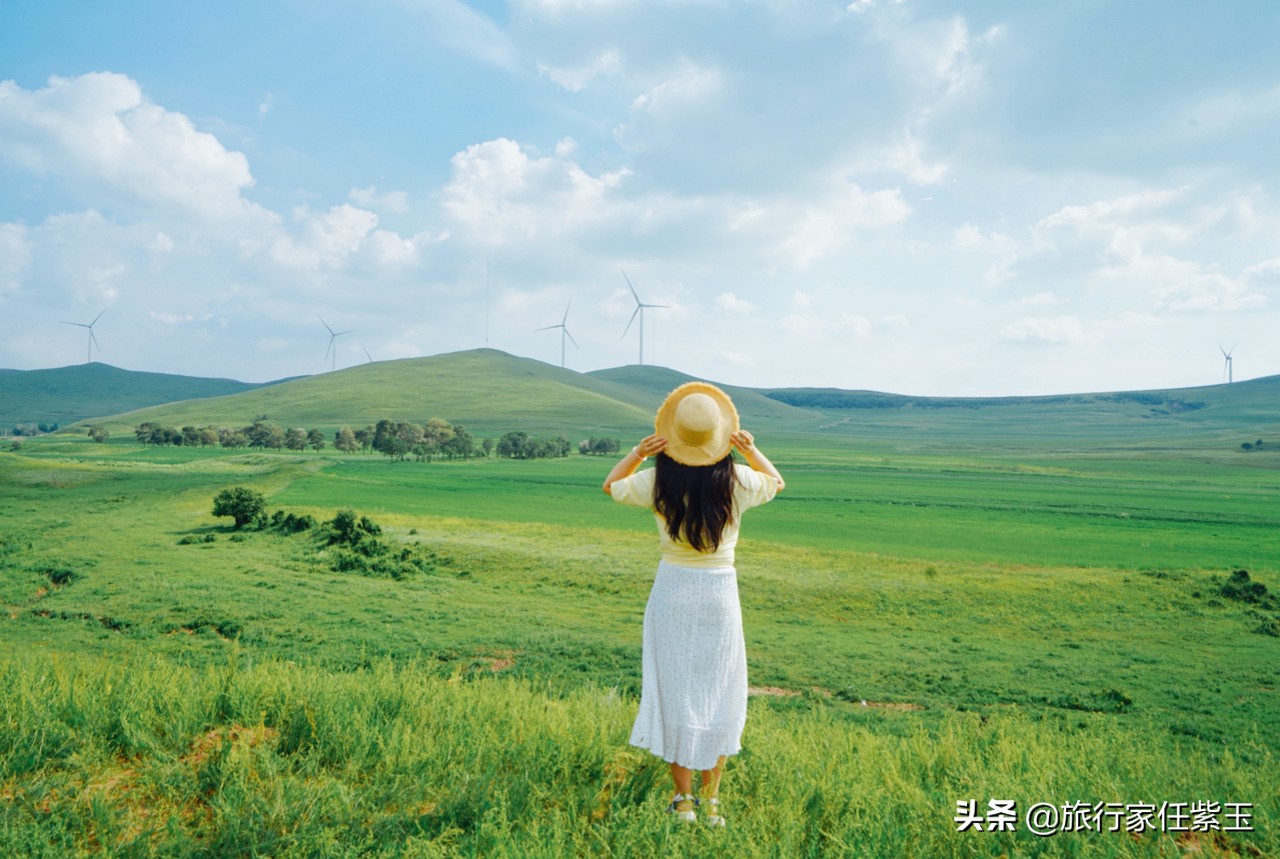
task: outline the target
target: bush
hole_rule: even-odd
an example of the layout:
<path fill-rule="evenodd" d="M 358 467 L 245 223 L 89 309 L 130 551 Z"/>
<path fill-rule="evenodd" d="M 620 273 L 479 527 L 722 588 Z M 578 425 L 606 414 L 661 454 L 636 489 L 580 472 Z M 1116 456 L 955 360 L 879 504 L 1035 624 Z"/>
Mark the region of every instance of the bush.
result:
<path fill-rule="evenodd" d="M 265 497 L 260 493 L 246 487 L 237 486 L 222 490 L 214 499 L 213 515 L 219 517 L 228 516 L 234 519 L 234 527 L 238 530 L 256 519 L 263 513 L 265 506 Z"/>

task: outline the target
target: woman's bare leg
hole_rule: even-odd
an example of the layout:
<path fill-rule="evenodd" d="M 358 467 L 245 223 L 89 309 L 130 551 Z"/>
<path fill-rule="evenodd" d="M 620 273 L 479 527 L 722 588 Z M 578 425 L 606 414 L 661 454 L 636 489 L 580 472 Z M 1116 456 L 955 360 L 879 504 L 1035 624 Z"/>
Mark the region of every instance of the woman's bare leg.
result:
<path fill-rule="evenodd" d="M 687 798 L 675 803 L 674 810 L 682 814 L 693 812 L 695 807 L 693 799 L 692 786 L 693 770 L 671 762 L 670 770 L 675 786 L 675 792 L 677 796 L 683 796 Z M 689 814 L 687 820 L 694 820 L 693 814 Z"/>
<path fill-rule="evenodd" d="M 714 768 L 701 771 L 701 798 L 717 797 L 726 759 L 725 756 L 720 756 Z"/>

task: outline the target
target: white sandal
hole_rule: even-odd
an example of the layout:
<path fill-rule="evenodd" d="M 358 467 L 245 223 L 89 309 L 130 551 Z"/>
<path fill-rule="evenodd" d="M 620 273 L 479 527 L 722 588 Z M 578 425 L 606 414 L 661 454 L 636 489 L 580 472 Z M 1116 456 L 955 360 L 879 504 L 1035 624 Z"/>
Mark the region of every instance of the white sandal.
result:
<path fill-rule="evenodd" d="M 708 797 L 704 801 L 709 807 L 709 811 L 704 815 L 703 820 L 707 825 L 722 828 L 726 826 L 726 820 L 719 812 L 719 801 L 718 797 Z"/>
<path fill-rule="evenodd" d="M 691 794 L 676 794 L 666 808 L 667 813 L 675 815 L 678 820 L 684 823 L 694 823 L 697 819 L 697 814 L 695 810 L 699 804 L 699 800 Z M 693 802 L 693 808 L 686 810 L 679 810 L 678 805 L 685 802 Z"/>

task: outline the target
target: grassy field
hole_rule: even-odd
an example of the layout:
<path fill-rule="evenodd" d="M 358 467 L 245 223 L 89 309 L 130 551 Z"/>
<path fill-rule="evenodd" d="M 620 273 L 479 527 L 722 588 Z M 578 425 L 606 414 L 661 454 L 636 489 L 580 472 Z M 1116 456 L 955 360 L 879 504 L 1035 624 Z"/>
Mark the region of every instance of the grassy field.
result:
<path fill-rule="evenodd" d="M 1261 631 L 1280 608 L 1222 596 L 1232 569 L 1249 568 L 1253 581 L 1280 586 L 1276 487 L 1257 459 L 1233 455 L 1238 469 L 1197 459 L 1119 458 L 1052 464 L 917 455 L 885 462 L 879 450 L 783 436 L 772 447 L 791 484 L 783 497 L 749 517 L 739 563 L 753 687 L 746 751 L 725 781 L 733 828 L 723 835 L 674 831 L 659 815 L 666 787 L 660 766 L 624 746 L 639 687 L 639 623 L 653 566 L 651 519 L 611 505 L 597 487 L 608 462 L 582 457 L 550 462 L 393 463 L 377 456 L 245 454 L 52 440 L 0 458 L 4 498 L 0 632 L 9 653 L 0 719 L 0 847 L 11 853 L 117 852 L 126 855 L 647 855 L 674 850 L 691 855 L 1177 855 L 1181 850 L 1277 852 L 1280 639 Z M 1255 833 L 1055 834 L 955 832 L 956 800 L 1035 802 L 1253 802 Z M 260 488 L 274 507 L 324 518 L 350 506 L 382 524 L 386 538 L 419 554 L 423 570 L 402 580 L 336 572 L 315 536 L 233 532 L 209 514 L 213 493 L 233 483 Z"/>
<path fill-rule="evenodd" d="M 652 517 L 613 505 L 598 487 L 609 460 L 392 462 L 378 455 L 257 453 L 142 447 L 127 439 L 130 420 L 230 424 L 262 404 L 269 388 L 228 398 L 114 419 L 120 430 L 106 446 L 72 435 L 39 438 L 0 459 L 0 855 L 243 856 L 1280 856 L 1280 484 L 1280 444 L 1243 454 L 1240 437 L 1271 437 L 1274 413 L 1235 390 L 1206 389 L 1204 407 L 1188 414 L 1152 414 L 1150 403 L 1112 400 L 1005 407 L 806 411 L 742 390 L 734 395 L 789 483 L 777 501 L 749 514 L 737 558 L 753 691 L 743 754 L 731 761 L 724 788 L 729 830 L 680 830 L 661 815 L 669 787 L 662 763 L 625 745 L 640 688 L 640 622 L 655 563 Z M 470 352 L 434 402 L 378 400 L 364 377 L 340 373 L 278 386 L 279 409 L 312 409 L 326 428 L 322 401 L 346 398 L 356 419 L 443 416 L 498 433 L 516 420 L 520 390 L 547 400 L 524 414 L 532 430 L 573 432 L 616 425 L 626 441 L 644 433 L 652 399 L 680 376 L 645 368 L 581 377 Z M 1034 802 L 1116 809 L 1139 803 L 1250 803 L 1252 829 L 1030 833 L 1022 816 Z M 379 523 L 394 575 L 359 565 L 316 532 L 236 531 L 210 514 L 214 494 L 236 484 L 263 491 L 270 507 L 323 520 L 348 507 Z M 957 801 L 1016 800 L 1016 832 L 957 832 Z M 487 409 L 464 403 L 467 387 L 485 391 Z M 424 373 L 418 363 L 373 370 Z"/>

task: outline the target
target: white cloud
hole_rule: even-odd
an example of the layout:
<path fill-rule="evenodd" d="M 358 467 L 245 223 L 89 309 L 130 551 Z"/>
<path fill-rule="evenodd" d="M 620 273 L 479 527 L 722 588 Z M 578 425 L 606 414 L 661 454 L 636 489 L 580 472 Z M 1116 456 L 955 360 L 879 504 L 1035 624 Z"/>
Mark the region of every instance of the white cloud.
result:
<path fill-rule="evenodd" d="M 1067 316 L 1058 317 L 1024 317 L 1006 326 L 1002 332 L 1005 340 L 1038 342 L 1057 345 L 1081 343 L 1085 338 L 1085 332 L 1078 318 Z"/>
<path fill-rule="evenodd" d="M 912 211 L 897 188 L 866 192 L 857 183 L 849 182 L 839 186 L 825 199 L 806 206 L 795 215 L 781 244 L 784 251 L 801 269 L 843 248 L 859 232 L 892 226 L 906 220 Z"/>
<path fill-rule="evenodd" d="M 756 306 L 750 302 L 739 298 L 732 292 L 724 292 L 715 297 L 715 306 L 720 309 L 733 314 L 740 315 L 746 315 L 752 313 L 756 310 Z"/>
<path fill-rule="evenodd" d="M 556 67 L 544 64 L 538 64 L 538 72 L 569 92 L 580 92 L 598 78 L 616 76 L 622 71 L 621 57 L 616 49 L 608 49 L 585 65 L 570 68 Z"/>
<path fill-rule="evenodd" d="M 631 172 L 626 169 L 591 176 L 573 161 L 560 158 L 531 156 L 516 141 L 501 138 L 468 147 L 452 157 L 452 175 L 442 194 L 444 211 L 467 230 L 468 234 L 478 243 L 497 246 L 563 234 L 579 227 L 598 224 L 609 196 Z"/>
<path fill-rule="evenodd" d="M 1150 189 L 1121 196 L 1116 198 L 1100 200 L 1091 204 L 1067 206 L 1040 220 L 1038 227 L 1070 226 L 1082 231 L 1101 228 L 1107 229 L 1124 217 L 1154 212 L 1164 208 L 1184 195 L 1187 188 L 1162 190 Z"/>
<path fill-rule="evenodd" d="M 258 106 L 257 111 L 259 121 L 263 120 L 271 111 L 274 107 L 275 103 L 275 98 L 273 94 L 268 91 Z"/>
<path fill-rule="evenodd" d="M 271 258 L 284 265 L 306 269 L 339 266 L 360 249 L 361 245 L 374 229 L 378 219 L 374 213 L 345 204 L 333 207 L 323 214 L 315 214 L 303 206 L 294 211 L 294 219 L 302 226 L 298 238 L 283 234 L 276 238 L 271 249 Z"/>
<path fill-rule="evenodd" d="M 22 279 L 30 262 L 31 254 L 30 242 L 27 236 L 28 229 L 22 224 L 9 223 L 0 225 L 0 297 L 11 292 L 16 292 L 22 287 Z"/>
<path fill-rule="evenodd" d="M 458 0 L 401 0 L 402 5 L 423 15 L 427 23 L 427 31 L 432 38 L 461 54 L 503 69 L 514 69 L 517 65 L 517 50 L 507 33 L 490 18 Z"/>
<path fill-rule="evenodd" d="M 968 221 L 953 231 L 951 244 L 954 249 L 966 251 L 991 251 L 1006 252 L 1013 244 L 1009 236 L 998 232 L 984 234 L 982 230 Z"/>
<path fill-rule="evenodd" d="M 403 214 L 409 210 L 408 195 L 402 191 L 393 191 L 379 194 L 375 185 L 367 188 L 354 188 L 349 191 L 348 198 L 359 206 L 369 209 L 378 209 L 397 214 Z"/>
<path fill-rule="evenodd" d="M 81 194 L 86 184 L 150 204 L 176 208 L 198 216 L 222 219 L 262 213 L 240 195 L 254 184 L 245 155 L 225 149 L 213 135 L 197 131 L 185 115 L 163 109 L 144 98 L 137 83 L 122 74 L 92 73 L 73 78 L 52 77 L 45 88 L 28 92 L 11 81 L 0 82 L 0 155 L 40 174 L 55 174 Z"/>
<path fill-rule="evenodd" d="M 700 128 L 716 115 L 714 110 L 709 111 L 726 84 L 722 73 L 717 67 L 698 65 L 685 59 L 675 71 L 670 73 L 661 81 L 633 99 L 627 121 L 615 129 L 614 136 L 618 143 L 629 150 L 639 152 L 654 148 L 661 142 L 687 146 L 691 128 Z M 696 136 L 702 138 L 701 129 Z"/>

